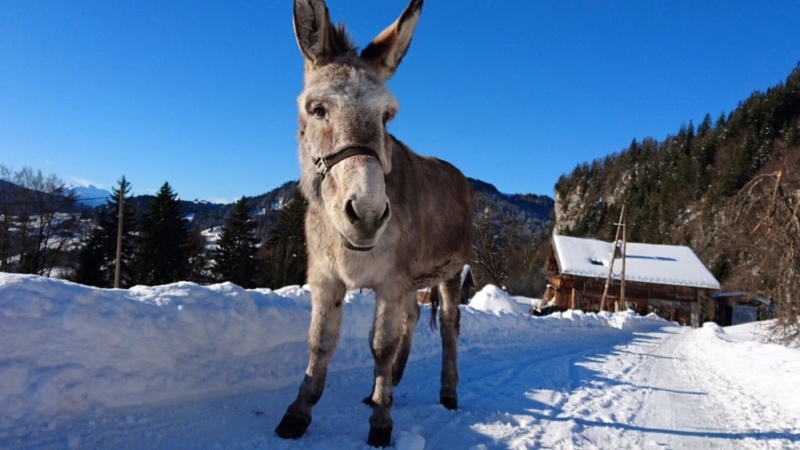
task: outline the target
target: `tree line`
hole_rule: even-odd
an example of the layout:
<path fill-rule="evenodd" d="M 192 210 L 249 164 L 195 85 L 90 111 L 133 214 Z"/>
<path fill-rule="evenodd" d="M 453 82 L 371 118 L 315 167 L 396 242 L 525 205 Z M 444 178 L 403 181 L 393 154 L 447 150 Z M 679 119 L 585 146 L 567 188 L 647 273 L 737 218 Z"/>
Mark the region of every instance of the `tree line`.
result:
<path fill-rule="evenodd" d="M 263 198 L 241 198 L 230 209 L 221 227 L 216 227 L 218 236 L 213 246 L 200 229 L 212 226 L 207 219 L 201 224 L 188 221 L 183 205 L 169 183 L 165 183 L 154 196 L 134 196 L 131 184 L 123 175 L 103 205 L 94 209 L 82 208 L 63 188 L 63 183 L 53 175 L 48 177 L 25 168 L 16 176 L 6 169 L 9 188 L 15 186 L 14 195 L 0 183 L 0 199 L 7 198 L 1 206 L 7 209 L 0 219 L 0 270 L 65 278 L 82 284 L 105 288 L 163 284 L 178 281 L 190 281 L 202 284 L 229 281 L 246 288 L 265 287 L 273 288 L 305 283 L 306 259 L 304 224 L 306 201 L 290 183 L 278 188 L 279 198 L 272 200 L 280 209 L 277 220 L 273 219 L 268 231 L 264 231 Z M 542 196 L 500 194 L 492 185 L 472 180 L 477 202 L 471 263 L 478 285 L 489 283 L 504 287 L 514 294 L 537 296 L 544 290 L 543 254 L 549 234 L 552 199 Z M 47 236 L 37 241 L 32 232 L 34 222 L 43 226 Z M 30 201 L 36 198 L 46 200 L 54 206 L 49 209 Z M 48 261 L 35 268 L 31 261 Z M 53 236 L 64 236 L 57 245 Z M 3 233 L 2 229 L 27 231 Z M 37 179 L 35 183 L 22 183 L 27 179 Z M 50 244 L 36 246 L 42 239 Z"/>
<path fill-rule="evenodd" d="M 164 183 L 148 204 L 141 211 L 131 199 L 131 185 L 123 176 L 114 189 L 105 206 L 99 209 L 97 220 L 79 253 L 77 265 L 70 279 L 83 284 L 101 287 L 113 287 L 118 258 L 121 273 L 119 287 L 124 288 L 138 284 L 157 285 L 180 281 L 207 283 L 229 281 L 245 288 L 266 287 L 274 288 L 305 282 L 305 255 L 302 225 L 306 204 L 303 198 L 296 194 L 282 209 L 278 224 L 265 242 L 261 243 L 256 234 L 257 223 L 248 198 L 243 197 L 237 201 L 222 226 L 212 250 L 208 251 L 208 242 L 199 229 L 191 227 L 180 206 L 180 200 L 168 182 Z M 117 259 L 117 247 L 121 249 Z"/>
<path fill-rule="evenodd" d="M 729 114 L 721 114 L 715 121 L 708 113 L 699 125 L 690 122 L 660 142 L 652 138 L 636 140 L 620 152 L 592 162 L 579 164 L 571 174 L 562 176 L 555 186 L 557 227 L 561 234 L 613 239 L 614 223 L 624 203 L 629 214 L 626 223 L 629 241 L 690 246 L 707 265 L 725 290 L 744 290 L 775 301 L 783 332 L 772 334 L 778 342 L 800 344 L 800 285 L 796 282 L 800 276 L 800 157 L 800 68 L 799 64 L 784 81 L 764 92 L 756 91 Z M 713 304 L 708 301 L 705 310 L 712 316 Z"/>
<path fill-rule="evenodd" d="M 306 261 L 303 225 L 306 201 L 297 193 L 282 208 L 276 224 L 263 243 L 256 235 L 257 223 L 252 200 L 244 197 L 237 201 L 219 230 L 216 245 L 210 245 L 203 233 L 186 218 L 177 194 L 167 181 L 147 203 L 132 201 L 132 185 L 123 175 L 104 205 L 95 209 L 83 206 L 59 178 L 26 167 L 18 172 L 0 164 L 0 271 L 65 278 L 86 285 L 108 288 L 115 287 L 125 288 L 139 284 L 154 285 L 183 281 L 206 283 L 229 281 L 246 288 L 273 287 L 304 283 Z"/>

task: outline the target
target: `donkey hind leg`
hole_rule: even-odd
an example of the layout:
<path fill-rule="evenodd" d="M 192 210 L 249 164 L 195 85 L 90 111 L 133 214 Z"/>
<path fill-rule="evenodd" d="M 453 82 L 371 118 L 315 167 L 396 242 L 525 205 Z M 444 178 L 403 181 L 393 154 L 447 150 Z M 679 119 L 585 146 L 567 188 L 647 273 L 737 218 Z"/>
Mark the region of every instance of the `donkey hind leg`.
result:
<path fill-rule="evenodd" d="M 342 318 L 342 302 L 345 292 L 344 285 L 331 289 L 324 289 L 312 286 L 312 308 L 308 339 L 310 351 L 309 362 L 296 399 L 289 407 L 275 431 L 278 436 L 287 439 L 297 439 L 303 435 L 311 422 L 311 410 L 321 396 L 323 391 L 329 362 L 335 351 L 339 337 Z"/>
<path fill-rule="evenodd" d="M 406 309 L 402 326 L 402 332 L 400 344 L 395 357 L 392 369 L 392 377 L 393 386 L 397 386 L 402 379 L 410 352 L 414 335 L 420 316 L 420 307 L 416 300 L 416 296 L 412 294 L 406 304 Z"/>
<path fill-rule="evenodd" d="M 405 299 L 396 297 L 388 299 L 380 295 L 377 300 L 373 327 L 370 336 L 370 344 L 375 364 L 374 373 L 374 386 L 371 400 L 373 411 L 369 421 L 370 425 L 368 444 L 374 447 L 386 447 L 390 445 L 393 422 L 390 412 L 393 400 L 393 366 L 402 338 L 403 328 L 402 324 L 406 311 Z"/>
<path fill-rule="evenodd" d="M 416 295 L 411 295 L 407 303 L 402 323 L 402 332 L 399 345 L 392 365 L 392 382 L 393 386 L 397 386 L 402 379 L 410 352 L 413 338 L 420 316 L 420 307 L 416 300 Z M 375 385 L 374 383 L 370 395 L 362 401 L 370 407 L 376 406 L 372 399 L 375 394 Z"/>
<path fill-rule="evenodd" d="M 458 274 L 443 282 L 439 286 L 441 293 L 440 333 L 442 340 L 442 363 L 440 397 L 440 403 L 448 409 L 457 409 L 458 399 L 456 390 L 458 382 L 457 357 L 457 343 L 460 330 L 460 311 L 459 307 L 461 294 L 461 284 L 460 275 Z"/>

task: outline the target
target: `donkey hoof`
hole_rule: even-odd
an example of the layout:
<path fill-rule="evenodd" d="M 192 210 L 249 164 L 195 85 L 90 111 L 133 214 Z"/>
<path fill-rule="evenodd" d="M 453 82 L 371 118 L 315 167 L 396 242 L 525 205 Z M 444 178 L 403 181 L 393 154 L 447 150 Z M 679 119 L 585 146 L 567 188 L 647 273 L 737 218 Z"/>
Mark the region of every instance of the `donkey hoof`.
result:
<path fill-rule="evenodd" d="M 371 408 L 374 408 L 378 406 L 378 403 L 377 403 L 373 400 L 371 395 L 366 397 L 362 400 L 363 403 Z M 389 405 L 393 404 L 393 395 L 389 395 Z"/>
<path fill-rule="evenodd" d="M 449 410 L 456 410 L 458 405 L 458 402 L 457 397 L 445 396 L 440 396 L 440 402 L 443 406 Z"/>
<path fill-rule="evenodd" d="M 277 427 L 276 426 L 275 433 L 280 437 L 286 439 L 297 439 L 303 436 L 311 421 L 310 417 L 306 418 L 285 414 Z"/>
<path fill-rule="evenodd" d="M 390 443 L 392 431 L 392 426 L 384 427 L 374 427 L 374 426 L 370 428 L 367 444 L 373 447 L 388 447 Z"/>

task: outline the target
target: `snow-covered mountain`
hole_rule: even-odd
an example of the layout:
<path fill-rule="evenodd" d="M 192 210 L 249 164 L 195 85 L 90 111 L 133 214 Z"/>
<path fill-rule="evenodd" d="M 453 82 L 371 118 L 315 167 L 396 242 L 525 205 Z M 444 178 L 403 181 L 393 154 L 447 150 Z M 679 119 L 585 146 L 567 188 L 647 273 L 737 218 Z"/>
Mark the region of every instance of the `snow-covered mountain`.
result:
<path fill-rule="evenodd" d="M 305 435 L 297 441 L 282 441 L 273 431 L 302 380 L 308 356 L 307 333 L 311 296 L 305 287 L 245 290 L 229 283 L 207 286 L 185 283 L 126 289 L 98 289 L 42 277 L 0 273 L 0 448 L 102 448 L 365 449 L 370 409 L 359 401 L 372 389 L 372 359 L 368 344 L 375 300 L 371 292 L 348 292 L 338 350 L 331 363 L 324 394 L 314 410 L 314 419 Z M 800 350 L 757 342 L 758 325 L 720 328 L 710 323 L 698 330 L 630 312 L 589 314 L 574 310 L 540 318 L 518 313 L 514 300 L 495 286 L 486 286 L 461 311 L 459 409 L 451 412 L 438 404 L 441 345 L 438 332 L 423 325 L 430 313 L 426 307 L 416 332 L 406 374 L 394 393 L 392 446 L 397 449 L 523 449 L 800 448 L 800 390 Z"/>
<path fill-rule="evenodd" d="M 92 185 L 84 186 L 77 186 L 68 184 L 64 186 L 66 191 L 77 196 L 77 201 L 85 205 L 93 208 L 105 204 L 111 193 L 107 190 L 96 187 Z"/>

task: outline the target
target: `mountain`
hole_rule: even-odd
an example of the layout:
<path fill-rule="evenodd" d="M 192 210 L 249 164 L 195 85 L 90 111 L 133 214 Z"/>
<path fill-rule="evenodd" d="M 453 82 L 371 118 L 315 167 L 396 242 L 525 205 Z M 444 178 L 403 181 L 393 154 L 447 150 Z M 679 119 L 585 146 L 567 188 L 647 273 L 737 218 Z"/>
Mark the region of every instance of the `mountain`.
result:
<path fill-rule="evenodd" d="M 68 213 L 78 212 L 86 208 L 82 205 L 73 201 L 68 192 L 53 194 L 39 191 L 20 186 L 8 181 L 0 180 L 0 205 L 2 208 L 0 215 L 36 214 L 41 210 L 46 210 L 47 212 Z"/>
<path fill-rule="evenodd" d="M 67 193 L 75 196 L 78 203 L 94 208 L 104 204 L 112 193 L 106 190 L 91 185 L 85 186 L 75 186 L 68 184 L 63 187 Z"/>
<path fill-rule="evenodd" d="M 521 221 L 532 235 L 538 231 L 552 227 L 553 199 L 547 196 L 530 194 L 505 194 L 500 192 L 493 185 L 479 180 L 469 179 L 470 184 L 473 188 L 476 200 L 497 206 L 506 218 Z M 283 207 L 292 197 L 298 186 L 298 181 L 289 181 L 266 193 L 247 198 L 258 224 L 256 235 L 263 241 L 277 222 L 280 213 Z M 234 204 L 219 204 L 200 201 L 190 201 L 182 200 L 180 204 L 183 212 L 190 221 L 192 228 L 207 230 L 223 224 Z M 139 209 L 140 213 L 146 211 L 147 205 L 154 197 L 150 195 L 141 195 L 131 198 Z"/>
<path fill-rule="evenodd" d="M 550 231 L 553 225 L 552 216 L 555 201 L 550 196 L 531 194 L 507 194 L 499 192 L 497 188 L 491 184 L 475 179 L 467 178 L 473 190 L 477 210 L 486 205 L 491 205 L 500 210 L 502 216 L 506 222 L 514 222 L 522 224 L 525 230 L 529 232 L 528 238 L 542 231 Z"/>
<path fill-rule="evenodd" d="M 691 122 L 660 142 L 652 138 L 635 141 L 620 152 L 592 162 L 579 164 L 572 173 L 561 177 L 556 186 L 555 215 L 557 233 L 578 236 L 590 236 L 612 241 L 623 203 L 627 211 L 626 229 L 630 241 L 691 246 L 723 285 L 723 289 L 756 291 L 773 295 L 787 286 L 798 286 L 792 281 L 777 282 L 780 274 L 797 273 L 800 262 L 796 195 L 800 188 L 800 64 L 784 81 L 764 92 L 756 91 L 727 116 L 723 114 L 714 122 L 709 114 L 697 127 Z"/>

